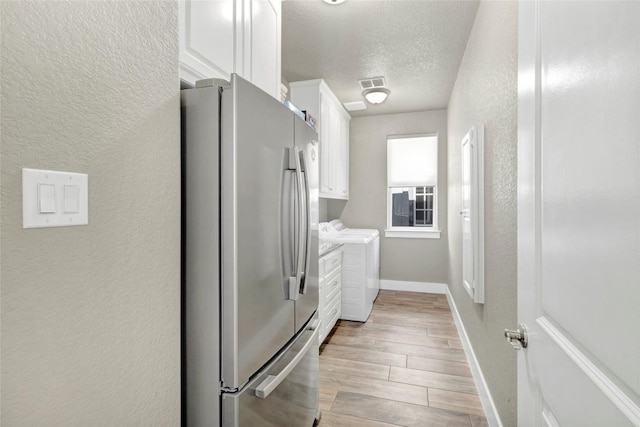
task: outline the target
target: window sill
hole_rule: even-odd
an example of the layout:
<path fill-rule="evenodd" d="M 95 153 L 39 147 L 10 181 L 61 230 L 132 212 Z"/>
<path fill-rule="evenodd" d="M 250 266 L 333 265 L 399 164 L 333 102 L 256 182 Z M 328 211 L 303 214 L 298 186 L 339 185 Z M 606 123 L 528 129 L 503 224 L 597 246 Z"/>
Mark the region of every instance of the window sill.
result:
<path fill-rule="evenodd" d="M 440 239 L 441 234 L 440 230 L 433 229 L 427 230 L 404 230 L 386 229 L 385 232 L 385 237 L 390 238 L 411 238 L 434 239 Z"/>

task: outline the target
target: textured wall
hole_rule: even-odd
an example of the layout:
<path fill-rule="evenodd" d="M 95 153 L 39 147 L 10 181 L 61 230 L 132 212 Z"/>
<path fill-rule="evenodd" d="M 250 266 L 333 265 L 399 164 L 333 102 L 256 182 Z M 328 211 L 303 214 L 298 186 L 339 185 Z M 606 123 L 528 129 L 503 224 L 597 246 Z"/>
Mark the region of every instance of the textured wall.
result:
<path fill-rule="evenodd" d="M 449 286 L 503 422 L 507 426 L 516 426 L 516 354 L 502 337 L 503 328 L 516 326 L 516 276 L 517 151 L 517 2 L 482 1 L 480 5 L 449 104 L 448 117 L 449 151 L 449 255 L 450 259 Z M 461 209 L 461 140 L 473 124 L 485 124 L 485 304 L 474 304 L 462 286 L 462 243 L 461 224 L 458 213 Z"/>
<path fill-rule="evenodd" d="M 1 315 L 2 426 L 130 426 L 134 425 L 177 426 L 180 418 L 179 277 L 180 178 L 177 3 L 173 2 L 1 2 L 1 195 Z M 80 172 L 89 174 L 89 226 L 63 228 L 22 229 L 21 168 L 25 167 Z"/>
<path fill-rule="evenodd" d="M 395 280 L 446 283 L 448 270 L 447 249 L 447 129 L 445 110 L 431 111 L 352 118 L 350 126 L 350 197 L 348 202 L 332 201 L 328 203 L 328 216 L 340 216 L 344 223 L 353 228 L 377 228 L 380 232 L 380 279 Z M 439 184 L 439 226 L 442 232 L 440 239 L 423 239 L 389 238 L 383 237 L 387 222 L 387 177 L 386 173 L 387 161 L 387 136 L 437 132 L 439 136 L 439 169 L 438 174 Z"/>

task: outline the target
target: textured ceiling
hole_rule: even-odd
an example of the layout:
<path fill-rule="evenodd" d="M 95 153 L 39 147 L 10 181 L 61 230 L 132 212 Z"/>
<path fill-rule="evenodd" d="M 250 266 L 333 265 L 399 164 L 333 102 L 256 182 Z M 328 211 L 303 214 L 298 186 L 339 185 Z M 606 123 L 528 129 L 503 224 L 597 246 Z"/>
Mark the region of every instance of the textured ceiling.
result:
<path fill-rule="evenodd" d="M 320 0 L 287 0 L 282 2 L 282 74 L 289 82 L 312 79 L 323 78 L 342 102 L 365 101 L 357 80 L 372 77 L 384 76 L 391 93 L 385 102 L 375 106 L 367 103 L 367 110 L 350 112 L 352 116 L 385 114 L 446 108 L 479 3 L 475 1 L 348 0 L 341 5 L 329 5 Z"/>

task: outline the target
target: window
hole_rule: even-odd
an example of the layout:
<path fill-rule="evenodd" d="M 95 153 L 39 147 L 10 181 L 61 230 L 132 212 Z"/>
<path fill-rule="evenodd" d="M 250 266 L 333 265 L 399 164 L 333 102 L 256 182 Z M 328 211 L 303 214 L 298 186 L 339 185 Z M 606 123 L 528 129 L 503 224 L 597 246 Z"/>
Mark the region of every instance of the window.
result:
<path fill-rule="evenodd" d="M 388 223 L 385 237 L 440 238 L 440 233 L 437 226 L 437 135 L 412 135 L 410 136 L 395 136 L 387 138 L 387 176 L 388 198 Z"/>

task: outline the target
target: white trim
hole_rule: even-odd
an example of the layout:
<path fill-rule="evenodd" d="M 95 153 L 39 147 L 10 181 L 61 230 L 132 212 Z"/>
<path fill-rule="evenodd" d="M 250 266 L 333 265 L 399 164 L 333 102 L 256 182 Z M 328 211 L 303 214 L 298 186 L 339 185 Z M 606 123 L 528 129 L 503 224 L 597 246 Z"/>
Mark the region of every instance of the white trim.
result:
<path fill-rule="evenodd" d="M 553 325 L 544 317 L 536 319 L 536 323 L 545 331 L 560 348 L 583 372 L 620 411 L 635 425 L 640 425 L 640 407 L 634 403 L 632 399 L 614 383 L 573 344 Z"/>
<path fill-rule="evenodd" d="M 432 229 L 424 230 L 398 230 L 394 228 L 385 230 L 385 237 L 390 238 L 412 238 L 435 239 L 440 239 L 441 235 L 441 231 Z"/>
<path fill-rule="evenodd" d="M 466 332 L 463 323 L 456 306 L 448 287 L 445 285 L 447 299 L 464 349 L 481 402 L 489 426 L 494 427 L 502 427 L 503 425 L 501 421 L 487 384 Z"/>
<path fill-rule="evenodd" d="M 387 290 L 403 291 L 427 293 L 444 294 L 446 293 L 447 285 L 443 283 L 416 282 L 410 281 L 386 280 L 381 278 L 380 283 L 380 289 Z"/>

